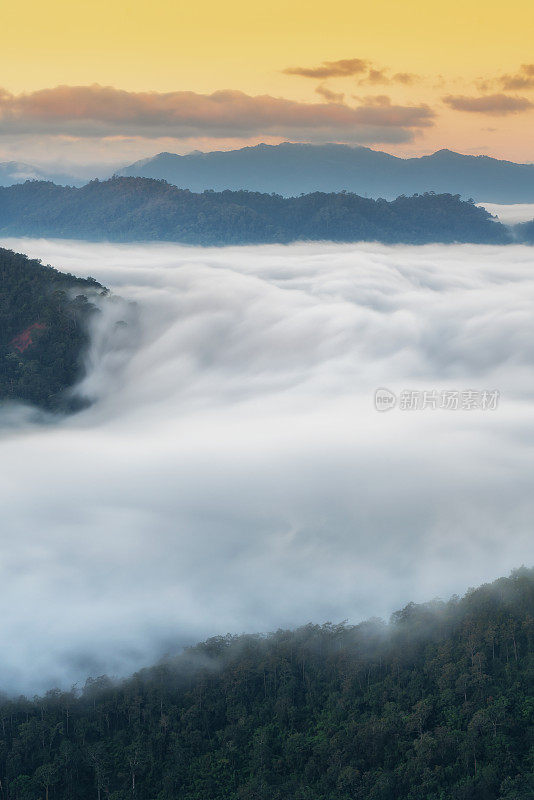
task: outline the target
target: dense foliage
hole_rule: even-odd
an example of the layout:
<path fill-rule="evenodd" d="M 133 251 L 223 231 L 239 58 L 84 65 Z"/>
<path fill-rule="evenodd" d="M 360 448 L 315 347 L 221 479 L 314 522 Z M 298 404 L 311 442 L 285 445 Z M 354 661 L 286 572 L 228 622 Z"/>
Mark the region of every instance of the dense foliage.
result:
<path fill-rule="evenodd" d="M 58 271 L 20 254 L 0 248 L 0 401 L 21 400 L 49 409 L 65 407 L 64 390 L 73 384 L 80 375 L 83 350 L 87 343 L 89 316 L 97 310 L 86 295 L 104 291 L 94 279 L 80 279 Z"/>
<path fill-rule="evenodd" d="M 0 775 L 2 800 L 109 798 L 113 800 L 335 800 L 526 800 L 534 797 L 534 570 L 522 570 L 446 603 L 411 604 L 393 615 L 390 626 L 375 620 L 355 626 L 326 624 L 261 636 L 217 637 L 118 684 L 103 678 L 88 681 L 82 693 L 53 691 L 35 700 L 5 699 L 0 706 Z"/>
<path fill-rule="evenodd" d="M 451 194 L 402 196 L 393 201 L 375 200 L 348 193 L 327 194 L 317 193 L 290 198 L 244 191 L 206 192 L 195 194 L 159 180 L 129 177 L 116 177 L 107 181 L 93 181 L 81 188 L 59 186 L 49 182 L 29 181 L 23 184 L 0 188 L 0 233 L 12 235 L 48 236 L 118 241 L 164 240 L 204 245 L 271 243 L 311 240 L 326 240 L 346 242 L 369 240 L 393 243 L 465 242 L 502 244 L 510 242 L 509 231 L 484 210 Z"/>

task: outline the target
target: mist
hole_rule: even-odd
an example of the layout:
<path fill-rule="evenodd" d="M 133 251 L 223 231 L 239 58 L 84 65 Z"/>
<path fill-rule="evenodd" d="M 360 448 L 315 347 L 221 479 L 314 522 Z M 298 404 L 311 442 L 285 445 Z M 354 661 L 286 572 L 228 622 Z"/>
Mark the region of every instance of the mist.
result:
<path fill-rule="evenodd" d="M 211 249 L 163 245 L 114 245 L 67 241 L 3 240 L 2 244 L 80 276 L 92 275 L 123 300 L 104 304 L 87 355 L 88 374 L 76 392 L 93 400 L 93 406 L 64 420 L 34 420 L 26 408 L 6 408 L 0 432 L 2 535 L 0 636 L 3 642 L 0 688 L 33 693 L 82 681 L 90 674 L 123 675 L 166 653 L 214 634 L 265 631 L 306 623 L 385 616 L 408 602 L 449 596 L 533 561 L 534 338 L 532 249 L 519 246 L 405 246 L 309 244 Z M 374 410 L 374 392 L 380 386 L 399 395 L 402 390 L 498 390 L 499 406 L 492 410 Z M 129 322 L 118 343 L 109 334 L 119 316 Z"/>
<path fill-rule="evenodd" d="M 504 204 L 500 204 L 483 202 L 476 204 L 483 207 L 491 214 L 497 217 L 502 224 L 509 225 L 514 225 L 524 222 L 528 222 L 534 219 L 534 204 L 530 203 Z"/>

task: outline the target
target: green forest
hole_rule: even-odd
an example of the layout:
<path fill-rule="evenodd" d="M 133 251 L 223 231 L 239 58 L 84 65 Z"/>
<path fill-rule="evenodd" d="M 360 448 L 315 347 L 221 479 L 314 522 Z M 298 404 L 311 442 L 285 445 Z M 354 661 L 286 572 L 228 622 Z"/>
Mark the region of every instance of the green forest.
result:
<path fill-rule="evenodd" d="M 23 184 L 0 188 L 0 234 L 16 236 L 62 237 L 123 242 L 160 240 L 196 245 L 233 245 L 326 240 L 338 242 L 373 241 L 410 244 L 468 242 L 472 243 L 505 244 L 513 241 L 509 230 L 472 202 L 462 201 L 459 195 L 429 193 L 408 197 L 402 196 L 393 201 L 369 199 L 350 193 L 314 193 L 291 198 L 248 191 L 205 191 L 198 194 L 178 188 L 162 180 L 131 177 L 115 177 L 106 181 L 95 180 L 80 188 L 56 185 L 46 181 L 28 181 Z"/>
<path fill-rule="evenodd" d="M 58 271 L 20 254 L 0 248 L 0 401 L 19 400 L 50 410 L 72 409 L 73 401 L 67 399 L 65 392 L 82 374 L 84 351 L 88 343 L 88 325 L 90 317 L 98 311 L 89 297 L 107 291 L 93 279 L 81 279 Z"/>
<path fill-rule="evenodd" d="M 120 682 L 103 677 L 88 680 L 82 692 L 54 690 L 33 699 L 5 697 L 0 704 L 0 795 L 3 800 L 72 800 L 94 798 L 114 800 L 396 800 L 533 800 L 534 786 L 534 570 L 521 568 L 508 577 L 449 600 L 409 605 L 393 614 L 388 624 L 376 619 L 356 625 L 340 624 L 308 625 L 293 631 L 280 630 L 270 635 L 217 636 Z"/>

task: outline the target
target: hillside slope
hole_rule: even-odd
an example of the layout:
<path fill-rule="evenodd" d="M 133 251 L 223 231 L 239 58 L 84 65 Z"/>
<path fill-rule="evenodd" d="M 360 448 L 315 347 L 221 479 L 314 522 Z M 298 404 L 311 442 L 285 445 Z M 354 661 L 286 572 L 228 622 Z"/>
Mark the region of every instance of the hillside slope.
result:
<path fill-rule="evenodd" d="M 5 800 L 102 798 L 113 800 L 307 800 L 532 800 L 534 791 L 534 570 L 522 570 L 446 603 L 411 604 L 393 615 L 389 626 L 375 620 L 355 626 L 325 624 L 260 636 L 217 637 L 118 684 L 103 677 L 88 681 L 82 693 L 51 691 L 44 698 L 4 700 L 0 705 L 0 772 Z"/>
<path fill-rule="evenodd" d="M 0 189 L 0 233 L 7 235 L 80 238 L 93 240 L 134 241 L 166 240 L 198 245 L 259 244 L 314 240 L 347 242 L 367 240 L 395 243 L 419 244 L 433 242 L 461 242 L 502 244 L 511 241 L 508 229 L 492 219 L 486 210 L 460 200 L 458 196 L 429 194 L 411 197 L 401 197 L 391 202 L 363 198 L 353 194 L 328 194 L 318 193 L 292 198 L 241 191 L 206 192 L 195 194 L 161 181 L 143 178 L 116 178 L 106 181 L 93 181 L 81 188 L 58 186 L 52 183 L 35 181 Z"/>
<path fill-rule="evenodd" d="M 283 143 L 273 146 L 263 144 L 231 151 L 196 152 L 182 156 L 170 153 L 161 153 L 149 159 L 142 160 L 120 170 L 119 175 L 164 179 L 182 188 L 197 192 L 211 189 L 218 191 L 225 189 L 280 193 L 289 196 L 312 192 L 338 192 L 345 190 L 369 197 L 393 199 L 400 195 L 429 192 L 459 194 L 465 199 L 498 203 L 534 203 L 534 165 L 513 163 L 484 156 L 473 156 L 442 150 L 426 157 L 401 158 L 367 148 L 333 144 L 321 145 Z"/>
<path fill-rule="evenodd" d="M 6 249 L 0 248 L 0 401 L 13 400 L 28 402 L 47 409 L 59 409 L 68 406 L 64 393 L 81 375 L 83 353 L 88 341 L 88 320 L 97 309 L 87 296 L 105 291 L 95 280 L 76 278 Z"/>

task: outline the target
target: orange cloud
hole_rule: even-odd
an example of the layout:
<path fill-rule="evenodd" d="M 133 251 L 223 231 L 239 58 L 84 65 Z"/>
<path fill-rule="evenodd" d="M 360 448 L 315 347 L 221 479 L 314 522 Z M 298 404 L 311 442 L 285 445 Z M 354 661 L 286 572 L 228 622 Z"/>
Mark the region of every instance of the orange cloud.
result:
<path fill-rule="evenodd" d="M 384 69 L 370 69 L 367 76 L 366 81 L 370 83 L 388 83 L 389 80 Z"/>
<path fill-rule="evenodd" d="M 336 61 L 324 61 L 320 66 L 311 68 L 303 67 L 290 67 L 283 70 L 283 74 L 294 75 L 310 78 L 323 79 L 359 76 L 359 82 L 380 84 L 401 83 L 406 85 L 414 83 L 419 77 L 413 73 L 399 72 L 390 77 L 388 68 L 378 68 L 370 61 L 363 59 L 343 59 Z"/>
<path fill-rule="evenodd" d="M 534 88 L 534 64 L 523 64 L 519 72 L 514 75 L 502 75 L 500 81 L 504 88 L 508 90 L 513 90 Z"/>
<path fill-rule="evenodd" d="M 443 98 L 443 101 L 451 108 L 458 111 L 486 114 L 500 116 L 519 113 L 534 108 L 534 104 L 526 98 L 520 97 L 513 97 L 503 94 L 493 94 L 477 97 L 471 97 L 459 95 L 449 95 Z"/>
<path fill-rule="evenodd" d="M 338 103 L 305 103 L 267 95 L 251 96 L 240 91 L 228 90 L 217 91 L 209 95 L 186 91 L 164 93 L 148 92 L 129 92 L 111 87 L 94 86 L 62 86 L 19 95 L 0 90 L 0 120 L 2 133 L 60 134 L 90 137 L 125 135 L 151 137 L 171 136 L 175 138 L 197 136 L 228 137 L 247 137 L 260 134 L 286 136 L 311 140 L 333 140 L 360 143 L 410 141 L 415 130 L 433 125 L 434 112 L 427 105 L 379 108 L 364 105 L 354 108 Z"/>
<path fill-rule="evenodd" d="M 390 71 L 386 68 L 370 68 L 365 76 L 361 77 L 358 82 L 361 84 L 382 84 L 386 85 L 398 83 L 405 85 L 411 85 L 421 79 L 415 73 L 399 72 L 392 75 L 389 74 Z"/>
<path fill-rule="evenodd" d="M 378 106 L 380 107 L 391 106 L 391 98 L 386 95 L 367 95 L 365 96 L 353 95 L 353 98 L 364 105 L 368 107 L 374 107 Z"/>
<path fill-rule="evenodd" d="M 344 93 L 338 93 L 329 89 L 326 85 L 319 85 L 315 90 L 315 92 L 325 99 L 328 102 L 342 103 L 344 99 Z"/>
<path fill-rule="evenodd" d="M 320 79 L 352 76 L 364 72 L 368 67 L 369 61 L 357 58 L 352 59 L 344 59 L 336 61 L 326 61 L 322 62 L 321 66 L 313 68 L 293 67 L 287 68 L 283 70 L 284 74 Z"/>
<path fill-rule="evenodd" d="M 413 73 L 405 72 L 399 72 L 392 76 L 392 81 L 400 83 L 406 85 L 410 85 L 414 83 L 420 79 L 419 76 Z"/>

